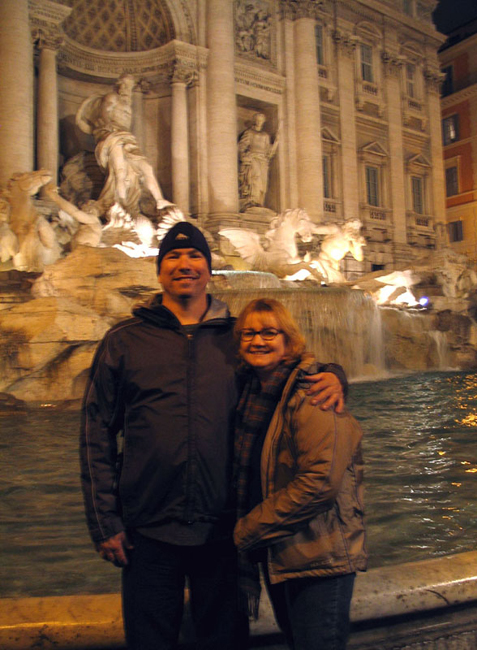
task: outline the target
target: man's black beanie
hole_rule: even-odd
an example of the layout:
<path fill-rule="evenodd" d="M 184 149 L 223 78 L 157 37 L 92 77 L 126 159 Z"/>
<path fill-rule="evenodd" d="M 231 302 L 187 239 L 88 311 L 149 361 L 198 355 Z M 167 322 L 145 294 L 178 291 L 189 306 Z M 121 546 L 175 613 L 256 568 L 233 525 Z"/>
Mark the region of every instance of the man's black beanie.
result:
<path fill-rule="evenodd" d="M 211 253 L 207 242 L 204 236 L 200 230 L 192 224 L 188 222 L 179 222 L 168 231 L 161 243 L 157 259 L 157 271 L 159 273 L 162 260 L 166 253 L 174 249 L 189 248 L 194 248 L 200 251 L 205 256 L 210 272 L 211 270 Z"/>

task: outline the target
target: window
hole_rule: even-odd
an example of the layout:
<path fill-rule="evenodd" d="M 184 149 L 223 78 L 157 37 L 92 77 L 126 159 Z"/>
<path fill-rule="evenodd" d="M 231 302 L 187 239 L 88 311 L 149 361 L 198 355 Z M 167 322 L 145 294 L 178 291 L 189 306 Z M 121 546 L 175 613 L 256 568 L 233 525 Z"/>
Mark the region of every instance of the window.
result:
<path fill-rule="evenodd" d="M 448 66 L 444 68 L 443 67 L 442 72 L 446 75 L 442 84 L 442 96 L 448 96 L 454 92 L 453 87 L 453 70 L 452 66 Z"/>
<path fill-rule="evenodd" d="M 443 142 L 444 146 L 453 143 L 459 139 L 459 116 L 456 114 L 451 116 L 447 117 L 442 120 L 443 136 Z"/>
<path fill-rule="evenodd" d="M 374 79 L 373 73 L 372 56 L 372 49 L 369 45 L 361 44 L 360 50 L 361 54 L 361 74 L 362 80 L 373 83 Z"/>
<path fill-rule="evenodd" d="M 463 241 L 464 236 L 463 235 L 463 221 L 455 221 L 448 224 L 448 231 L 450 242 L 456 242 Z"/>
<path fill-rule="evenodd" d="M 455 166 L 447 168 L 445 171 L 446 181 L 446 193 L 447 197 L 453 196 L 459 193 L 458 182 L 458 168 Z"/>
<path fill-rule="evenodd" d="M 368 205 L 375 206 L 380 206 L 379 185 L 379 169 L 376 167 L 366 166 L 366 183 L 367 201 Z"/>
<path fill-rule="evenodd" d="M 411 176 L 412 194 L 412 203 L 414 213 L 423 214 L 424 212 L 423 189 L 423 180 L 421 177 Z"/>
<path fill-rule="evenodd" d="M 326 154 L 323 158 L 323 194 L 324 198 L 332 198 L 331 185 L 331 164 L 330 157 Z"/>
<path fill-rule="evenodd" d="M 411 64 L 406 64 L 406 88 L 408 97 L 412 98 L 416 98 L 415 81 L 415 66 Z"/>
<path fill-rule="evenodd" d="M 403 10 L 405 14 L 409 16 L 413 16 L 413 0 L 403 0 Z"/>
<path fill-rule="evenodd" d="M 320 65 L 324 65 L 323 37 L 323 29 L 321 25 L 315 25 L 315 35 L 316 53 L 317 63 Z"/>

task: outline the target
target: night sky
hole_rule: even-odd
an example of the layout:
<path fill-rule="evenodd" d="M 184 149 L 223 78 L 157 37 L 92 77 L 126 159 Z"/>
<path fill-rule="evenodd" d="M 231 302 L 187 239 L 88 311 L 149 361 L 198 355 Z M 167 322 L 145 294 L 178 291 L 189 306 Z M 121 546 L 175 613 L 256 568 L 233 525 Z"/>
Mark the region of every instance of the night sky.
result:
<path fill-rule="evenodd" d="M 440 0 L 433 14 L 433 20 L 438 30 L 444 34 L 448 34 L 455 29 L 477 18 L 477 0 Z"/>

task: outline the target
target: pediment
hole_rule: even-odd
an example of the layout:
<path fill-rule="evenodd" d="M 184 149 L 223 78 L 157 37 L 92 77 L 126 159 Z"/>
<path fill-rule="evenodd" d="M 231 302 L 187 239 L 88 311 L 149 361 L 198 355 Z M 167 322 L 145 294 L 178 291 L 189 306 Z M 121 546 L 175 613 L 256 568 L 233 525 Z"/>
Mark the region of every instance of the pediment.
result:
<path fill-rule="evenodd" d="M 338 138 L 330 129 L 326 127 L 322 127 L 321 132 L 321 136 L 323 141 L 334 144 L 339 144 L 339 141 L 340 142 Z"/>
<path fill-rule="evenodd" d="M 388 153 L 379 142 L 374 141 L 363 146 L 360 150 L 360 154 L 370 154 L 379 156 L 384 157 L 388 157 Z"/>
<path fill-rule="evenodd" d="M 408 158 L 407 161 L 408 166 L 414 165 L 422 167 L 428 168 L 432 167 L 430 162 L 426 157 L 421 154 L 417 154 Z"/>

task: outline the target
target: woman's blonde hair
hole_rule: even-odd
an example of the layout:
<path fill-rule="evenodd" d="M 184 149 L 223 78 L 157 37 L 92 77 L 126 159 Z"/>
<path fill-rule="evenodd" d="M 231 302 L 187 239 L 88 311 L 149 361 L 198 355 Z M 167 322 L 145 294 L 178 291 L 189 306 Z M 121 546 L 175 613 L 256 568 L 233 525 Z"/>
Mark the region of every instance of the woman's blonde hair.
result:
<path fill-rule="evenodd" d="M 259 298 L 251 301 L 243 308 L 237 319 L 235 326 L 235 335 L 240 342 L 240 333 L 244 326 L 247 317 L 253 313 L 266 314 L 273 315 L 277 321 L 278 327 L 284 335 L 286 346 L 286 359 L 299 359 L 305 350 L 306 344 L 305 339 L 292 315 L 284 305 L 275 299 L 265 298 Z"/>

